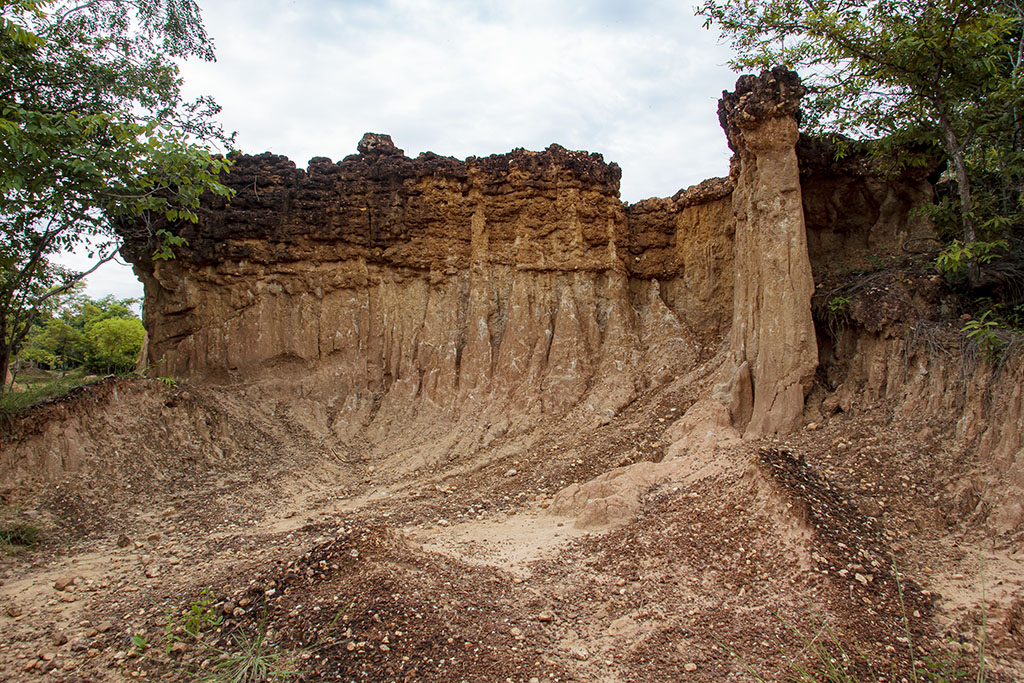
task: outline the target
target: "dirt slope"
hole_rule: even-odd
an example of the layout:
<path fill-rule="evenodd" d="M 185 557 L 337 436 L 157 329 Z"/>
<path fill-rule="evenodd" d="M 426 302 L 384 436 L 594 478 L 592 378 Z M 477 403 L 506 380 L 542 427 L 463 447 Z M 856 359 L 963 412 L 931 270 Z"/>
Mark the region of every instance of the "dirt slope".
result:
<path fill-rule="evenodd" d="M 591 431 L 572 419 L 542 422 L 515 443 L 494 443 L 475 456 L 418 468 L 355 448 L 335 452 L 267 400 L 242 401 L 246 388 L 167 387 L 155 381 L 112 381 L 30 415 L 20 426 L 17 439 L 50 439 L 47 423 L 95 425 L 97 450 L 58 485 L 44 486 L 45 470 L 5 490 L 5 502 L 39 513 L 52 534 L 44 547 L 2 559 L 3 650 L 0 680 L 99 680 L 187 680 L 218 662 L 217 652 L 190 639 L 167 655 L 162 648 L 169 606 L 186 607 L 211 585 L 217 609 L 231 614 L 205 637 L 228 650 L 238 649 L 228 633 L 262 633 L 306 680 L 531 680 L 630 681 L 751 679 L 747 666 L 769 679 L 782 678 L 790 657 L 807 658 L 794 628 L 811 635 L 827 623 L 843 642 L 883 662 L 905 659 L 904 608 L 915 644 L 936 653 L 962 649 L 964 663 L 976 662 L 977 628 L 983 622 L 987 649 L 1009 680 L 1019 675 L 1024 562 L 1020 535 L 997 535 L 960 514 L 949 482 L 971 471 L 951 420 L 897 415 L 893 401 L 842 412 L 783 441 L 722 441 L 709 452 L 694 444 L 685 452 L 666 453 L 697 396 L 683 378 L 643 396 L 609 423 Z M 629 522 L 578 530 L 576 518 L 553 514 L 558 492 L 616 469 L 639 475 Z M 142 633 L 151 647 L 143 657 L 134 652 L 129 637 Z M 191 439 L 189 444 L 169 434 L 169 423 Z"/>

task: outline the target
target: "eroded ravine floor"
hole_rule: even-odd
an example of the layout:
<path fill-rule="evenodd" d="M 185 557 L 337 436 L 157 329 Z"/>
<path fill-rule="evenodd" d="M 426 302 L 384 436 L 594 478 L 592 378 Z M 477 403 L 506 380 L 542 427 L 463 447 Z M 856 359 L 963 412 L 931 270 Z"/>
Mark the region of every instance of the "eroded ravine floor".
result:
<path fill-rule="evenodd" d="M 900 662 L 907 652 L 906 625 L 915 644 L 935 653 L 956 653 L 962 663 L 974 662 L 981 632 L 1008 680 L 1021 675 L 1024 538 L 983 538 L 943 500 L 934 462 L 941 461 L 942 430 L 894 421 L 882 410 L 833 417 L 823 428 L 806 430 L 784 442 L 742 443 L 723 455 L 733 465 L 685 486 L 666 482 L 646 492 L 634 521 L 614 530 L 580 531 L 571 518 L 549 514 L 557 489 L 637 460 L 661 458 L 663 430 L 689 404 L 685 394 L 628 410 L 615 422 L 590 433 L 550 425 L 528 438 L 528 449 L 499 444 L 480 462 L 456 461 L 410 473 L 395 462 L 309 445 L 308 459 L 271 460 L 229 475 L 203 478 L 191 487 L 155 487 L 125 503 L 70 485 L 40 495 L 39 504 L 67 516 L 64 534 L 39 549 L 2 559 L 0 681 L 192 680 L 243 647 L 231 634 L 261 635 L 296 680 L 565 681 L 752 680 L 751 668 L 769 680 L 784 678 L 791 658 L 807 661 L 802 635 L 823 634 L 825 624 L 848 644 L 880 661 Z M 169 614 L 199 603 L 207 587 L 219 625 L 204 624 L 200 639 L 166 639 Z"/>

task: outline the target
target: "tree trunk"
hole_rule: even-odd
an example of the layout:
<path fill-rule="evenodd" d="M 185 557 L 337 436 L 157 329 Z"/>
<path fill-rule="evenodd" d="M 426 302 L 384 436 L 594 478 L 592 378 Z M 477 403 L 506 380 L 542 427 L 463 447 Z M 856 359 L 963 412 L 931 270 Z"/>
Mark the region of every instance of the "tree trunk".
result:
<path fill-rule="evenodd" d="M 0 380 L 2 380 L 2 384 L 0 384 L 0 394 L 4 393 L 10 390 L 11 387 L 8 385 L 7 380 L 9 368 L 10 354 L 6 344 L 0 347 Z"/>
<path fill-rule="evenodd" d="M 938 109 L 940 113 L 938 118 L 948 152 L 952 160 L 957 181 L 962 217 L 962 227 L 965 247 L 977 242 L 977 235 L 976 228 L 972 214 L 973 208 L 970 183 L 968 176 L 964 152 L 963 148 L 945 113 L 945 109 L 940 105 Z M 978 285 L 980 281 L 980 265 L 972 259 L 967 266 L 967 275 L 969 284 L 972 288 Z"/>
<path fill-rule="evenodd" d="M 969 245 L 977 241 L 977 236 L 973 217 L 970 215 L 973 209 L 970 183 L 968 177 L 964 151 L 948 119 L 944 113 L 939 113 L 939 122 L 948 152 L 952 160 L 957 181 L 962 215 L 962 225 L 965 245 Z"/>

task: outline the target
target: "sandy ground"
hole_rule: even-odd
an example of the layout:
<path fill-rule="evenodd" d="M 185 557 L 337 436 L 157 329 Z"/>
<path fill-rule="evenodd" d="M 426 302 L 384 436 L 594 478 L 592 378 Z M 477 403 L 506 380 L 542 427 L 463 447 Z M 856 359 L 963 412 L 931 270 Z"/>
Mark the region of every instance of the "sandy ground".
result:
<path fill-rule="evenodd" d="M 665 461 L 664 434 L 693 401 L 683 388 L 671 386 L 633 405 L 607 425 L 585 431 L 570 422 L 543 423 L 530 433 L 467 456 L 410 471 L 400 454 L 383 456 L 355 447 L 339 448 L 279 418 L 274 425 L 246 422 L 255 436 L 244 462 L 213 463 L 199 476 L 144 477 L 72 476 L 56 483 L 6 490 L 4 513 L 34 519 L 49 531 L 43 546 L 0 558 L 0 681 L 221 680 L 246 652 L 262 657 L 288 681 L 655 681 L 785 680 L 798 667 L 820 664 L 819 646 L 854 670 L 872 665 L 880 680 L 903 680 L 911 656 L 931 667 L 961 668 L 967 681 L 983 658 L 990 680 L 1024 680 L 1024 537 L 994 537 L 946 494 L 967 465 L 946 437 L 950 426 L 895 420 L 885 407 L 836 416 L 785 441 L 733 442 L 702 455 L 703 463 Z M 642 488 L 625 522 L 582 530 L 574 517 L 553 514 L 557 491 L 620 467 L 652 472 L 659 461 L 667 473 Z M 145 391 L 201 405 L 231 403 L 212 389 L 150 387 Z M 162 449 L 141 421 L 135 435 L 149 443 L 149 466 L 173 470 L 181 448 Z"/>

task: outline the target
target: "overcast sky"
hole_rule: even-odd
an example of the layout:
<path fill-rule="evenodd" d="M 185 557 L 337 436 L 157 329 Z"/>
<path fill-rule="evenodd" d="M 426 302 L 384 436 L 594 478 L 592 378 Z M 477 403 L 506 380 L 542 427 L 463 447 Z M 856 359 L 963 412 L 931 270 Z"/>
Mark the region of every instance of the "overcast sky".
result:
<path fill-rule="evenodd" d="M 721 90 L 733 88 L 736 77 L 725 64 L 730 54 L 694 15 L 691 0 L 198 0 L 218 55 L 215 63 L 187 63 L 183 67 L 187 95 L 211 94 L 224 107 L 220 119 L 229 131 L 237 131 L 240 150 L 250 153 L 269 151 L 288 156 L 302 168 L 313 155 L 338 160 L 353 152 L 364 131 L 388 133 L 409 157 L 425 151 L 462 158 L 506 152 L 517 146 L 539 151 L 555 141 L 568 148 L 599 152 L 622 167 L 621 197 L 628 202 L 669 194 L 707 178 L 727 174 L 729 153 L 715 113 Z M 141 287 L 128 267 L 110 267 L 89 277 L 89 295 L 141 296 Z"/>

